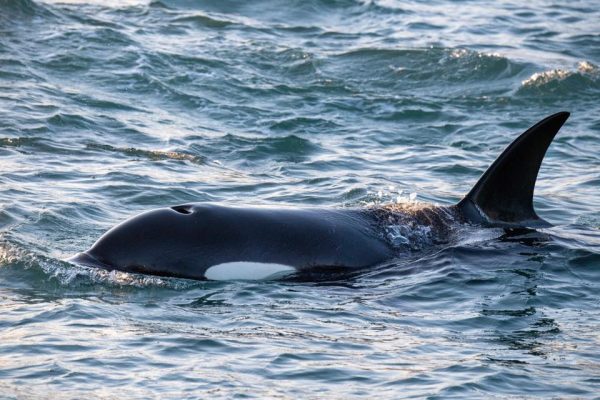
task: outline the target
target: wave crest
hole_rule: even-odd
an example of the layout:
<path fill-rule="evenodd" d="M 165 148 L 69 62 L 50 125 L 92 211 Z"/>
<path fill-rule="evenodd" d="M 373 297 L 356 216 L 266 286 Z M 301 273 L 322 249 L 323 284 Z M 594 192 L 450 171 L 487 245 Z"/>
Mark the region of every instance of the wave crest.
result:
<path fill-rule="evenodd" d="M 522 82 L 519 93 L 552 94 L 579 92 L 584 92 L 591 89 L 596 90 L 600 90 L 600 68 L 596 65 L 588 61 L 580 61 L 573 70 L 559 68 L 535 73 L 527 79 Z"/>

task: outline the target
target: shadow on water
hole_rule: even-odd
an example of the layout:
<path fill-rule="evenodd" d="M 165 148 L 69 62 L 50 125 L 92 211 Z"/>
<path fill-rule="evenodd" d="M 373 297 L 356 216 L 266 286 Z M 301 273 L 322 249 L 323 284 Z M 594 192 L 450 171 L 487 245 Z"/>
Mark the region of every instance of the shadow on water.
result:
<path fill-rule="evenodd" d="M 554 356 L 556 341 L 560 340 L 561 331 L 558 323 L 545 313 L 547 300 L 539 298 L 540 287 L 546 286 L 544 269 L 552 249 L 549 245 L 555 240 L 551 234 L 529 229 L 506 230 L 493 247 L 506 245 L 506 252 L 498 266 L 497 275 L 505 278 L 499 282 L 504 286 L 503 290 L 484 296 L 476 323 L 471 328 L 481 331 L 481 340 L 490 346 L 489 350 L 484 352 L 484 357 L 490 362 L 502 365 L 511 364 L 519 365 L 540 362 L 528 356 L 539 357 L 544 360 Z M 482 254 L 488 263 L 491 259 Z"/>
<path fill-rule="evenodd" d="M 546 286 L 544 269 L 552 250 L 553 236 L 549 233 L 528 229 L 506 230 L 495 238 L 465 245 L 460 244 L 447 247 L 382 266 L 353 277 L 355 284 L 378 294 L 379 301 L 386 306 L 409 313 L 418 310 L 433 310 L 432 320 L 416 323 L 425 326 L 445 326 L 459 342 L 475 341 L 479 343 L 480 358 L 493 363 L 518 365 L 538 362 L 529 357 L 539 357 L 546 359 L 553 356 L 554 342 L 560 339 L 561 330 L 558 323 L 545 313 L 546 298 L 539 299 L 539 287 Z M 437 314 L 447 312 L 447 316 Z"/>

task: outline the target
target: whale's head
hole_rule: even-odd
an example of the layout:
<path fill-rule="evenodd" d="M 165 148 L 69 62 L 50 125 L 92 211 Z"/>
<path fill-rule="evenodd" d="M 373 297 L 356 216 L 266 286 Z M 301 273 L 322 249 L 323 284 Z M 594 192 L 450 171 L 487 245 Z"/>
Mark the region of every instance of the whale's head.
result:
<path fill-rule="evenodd" d="M 212 208 L 208 208 L 201 205 L 189 204 L 148 211 L 133 217 L 112 228 L 99 238 L 90 249 L 73 257 L 69 261 L 82 265 L 105 268 L 111 270 L 118 270 L 166 276 L 190 276 L 190 265 L 207 262 L 215 255 L 214 251 L 206 251 L 210 248 L 214 248 L 215 241 L 219 240 L 217 230 L 211 228 L 214 223 Z"/>

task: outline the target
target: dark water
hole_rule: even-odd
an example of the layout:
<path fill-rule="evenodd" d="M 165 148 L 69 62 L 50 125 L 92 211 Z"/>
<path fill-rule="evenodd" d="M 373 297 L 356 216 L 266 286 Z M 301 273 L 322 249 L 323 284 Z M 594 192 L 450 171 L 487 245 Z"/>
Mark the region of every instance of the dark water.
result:
<path fill-rule="evenodd" d="M 325 1 L 72 1 L 68 3 L 0 0 L 0 398 L 335 398 L 354 397 L 507 398 L 592 398 L 600 393 L 600 7 L 594 1 L 465 2 Z M 153 207 L 201 200 L 236 205 L 276 204 L 342 207 L 402 201 L 417 192 L 417 201 L 448 204 L 458 201 L 511 139 L 541 118 L 562 109 L 573 113 L 547 154 L 536 190 L 536 206 L 540 215 L 557 226 L 520 237 L 505 237 L 500 230 L 467 229 L 457 244 L 431 252 L 422 252 L 346 279 L 323 282 L 199 282 L 87 270 L 60 261 L 90 246 L 101 233 L 122 219 Z"/>

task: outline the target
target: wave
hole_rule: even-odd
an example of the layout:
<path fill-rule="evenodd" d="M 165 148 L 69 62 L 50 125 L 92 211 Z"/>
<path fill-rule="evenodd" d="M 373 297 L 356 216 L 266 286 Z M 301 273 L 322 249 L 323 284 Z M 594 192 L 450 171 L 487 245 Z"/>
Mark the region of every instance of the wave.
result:
<path fill-rule="evenodd" d="M 32 0 L 0 0 L 0 22 L 4 21 L 9 22 L 18 22 L 22 20 L 27 20 L 34 17 L 39 17 L 50 18 L 58 16 L 52 8 L 48 5 L 41 4 Z M 0 35 L 3 35 L 2 30 L 3 26 L 0 24 Z"/>
<path fill-rule="evenodd" d="M 204 157 L 175 151 L 149 150 L 139 149 L 134 147 L 126 148 L 120 148 L 105 144 L 90 143 L 86 147 L 87 149 L 104 151 L 123 154 L 124 155 L 137 158 L 145 158 L 154 161 L 170 160 L 183 161 L 187 161 L 193 164 L 202 165 L 206 164 L 208 160 Z"/>
<path fill-rule="evenodd" d="M 481 52 L 464 49 L 453 49 L 448 51 L 440 61 L 447 71 L 446 76 L 452 79 L 456 79 L 462 82 L 472 80 L 496 80 L 515 76 L 525 68 L 524 64 L 515 62 L 497 53 Z"/>
<path fill-rule="evenodd" d="M 290 161 L 294 162 L 303 160 L 321 150 L 320 146 L 307 139 L 294 135 L 290 135 L 283 137 L 251 138 L 246 138 L 229 134 L 222 138 L 226 141 L 228 147 L 232 146 L 237 149 L 236 151 L 242 158 L 250 160 L 269 159 Z"/>
<path fill-rule="evenodd" d="M 354 78 L 362 76 L 371 80 L 376 76 L 378 81 L 387 86 L 392 82 L 400 84 L 412 83 L 421 85 L 425 82 L 432 83 L 439 87 L 440 81 L 461 85 L 467 82 L 486 82 L 503 80 L 517 76 L 525 68 L 525 64 L 513 61 L 497 53 L 481 52 L 459 48 L 434 48 L 387 49 L 383 48 L 363 48 L 354 50 L 336 55 L 337 61 L 347 67 L 347 74 Z"/>
<path fill-rule="evenodd" d="M 522 82 L 521 86 L 518 91 L 518 94 L 553 95 L 562 94 L 571 95 L 575 92 L 580 93 L 590 92 L 597 94 L 600 89 L 600 68 L 596 65 L 588 61 L 579 61 L 573 70 L 559 68 L 535 73 Z"/>
<path fill-rule="evenodd" d="M 250 2 L 243 2 L 226 0 L 222 0 L 217 2 L 208 0 L 153 0 L 148 4 L 152 7 L 168 9 L 191 10 L 195 10 L 200 9 L 228 13 L 243 11 L 254 12 L 260 13 L 267 9 L 290 13 L 293 10 L 313 11 L 339 9 L 343 10 L 353 6 L 372 7 L 375 5 L 371 2 L 353 0 L 291 0 L 266 0 Z"/>
<path fill-rule="evenodd" d="M 179 17 L 174 18 L 171 22 L 182 23 L 190 23 L 196 26 L 204 28 L 224 28 L 236 24 L 236 22 L 229 20 L 212 17 L 205 14 L 197 13 L 191 15 L 187 15 Z"/>
<path fill-rule="evenodd" d="M 44 2 L 49 3 L 67 4 L 88 5 L 92 4 L 95 5 L 99 5 L 103 7 L 108 7 L 121 8 L 135 6 L 144 6 L 148 4 L 148 0 L 44 0 Z"/>
<path fill-rule="evenodd" d="M 35 15 L 39 11 L 44 9 L 32 0 L 0 0 L 0 18 L 2 15 L 6 16 L 18 14 L 31 16 Z"/>
<path fill-rule="evenodd" d="M 8 138 L 4 137 L 0 139 L 0 148 L 6 148 L 19 147 L 28 146 L 34 144 L 40 140 L 44 139 L 40 137 L 20 137 Z"/>

